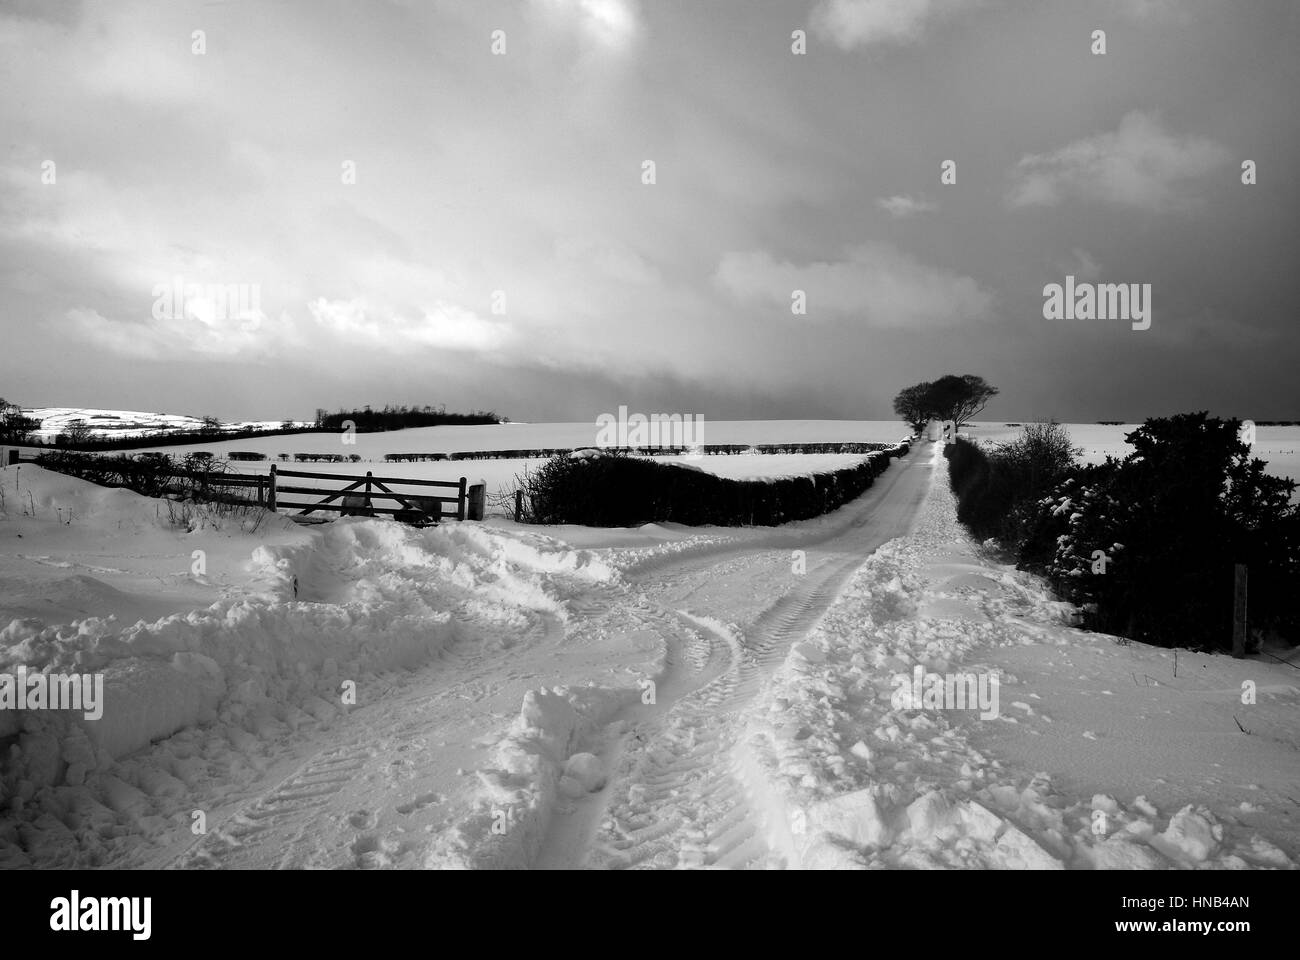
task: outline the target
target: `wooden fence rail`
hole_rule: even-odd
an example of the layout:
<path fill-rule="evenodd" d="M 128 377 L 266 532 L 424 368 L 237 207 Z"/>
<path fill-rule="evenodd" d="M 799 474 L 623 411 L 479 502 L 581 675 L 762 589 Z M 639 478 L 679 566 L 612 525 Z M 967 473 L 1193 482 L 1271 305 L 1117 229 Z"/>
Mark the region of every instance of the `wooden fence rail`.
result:
<path fill-rule="evenodd" d="M 332 512 L 347 516 L 390 515 L 405 522 L 421 524 L 450 519 L 482 519 L 481 515 L 471 516 L 468 510 L 469 499 L 466 478 L 462 477 L 457 481 L 441 481 L 374 476 L 370 470 L 363 476 L 280 469 L 273 463 L 265 480 L 265 495 L 259 490 L 259 500 L 272 510 L 294 510 L 299 517 L 318 512 Z M 342 482 L 344 486 L 336 488 L 281 483 L 282 478 Z M 449 491 L 445 495 L 422 492 L 430 487 Z M 415 487 L 420 492 L 392 488 Z M 393 505 L 376 505 L 379 501 Z M 294 496 L 292 500 L 285 499 L 285 495 Z"/>
<path fill-rule="evenodd" d="M 273 462 L 267 475 L 175 470 L 156 472 L 175 477 L 184 477 L 207 489 L 238 488 L 256 490 L 256 503 L 270 510 L 295 510 L 300 517 L 316 512 L 332 512 L 347 516 L 390 515 L 402 521 L 419 525 L 453 519 L 458 521 L 483 519 L 485 492 L 482 484 L 468 485 L 465 476 L 453 481 L 444 481 L 375 476 L 369 470 L 364 476 L 280 469 Z M 343 482 L 342 488 L 281 483 L 281 478 Z M 10 451 L 9 464 L 36 463 L 36 458 L 22 456 L 16 451 Z M 394 506 L 377 506 L 375 501 L 391 502 Z M 424 492 L 430 488 L 439 488 L 446 493 Z M 307 499 L 285 500 L 285 494 Z M 418 491 L 392 488 L 413 487 Z"/>

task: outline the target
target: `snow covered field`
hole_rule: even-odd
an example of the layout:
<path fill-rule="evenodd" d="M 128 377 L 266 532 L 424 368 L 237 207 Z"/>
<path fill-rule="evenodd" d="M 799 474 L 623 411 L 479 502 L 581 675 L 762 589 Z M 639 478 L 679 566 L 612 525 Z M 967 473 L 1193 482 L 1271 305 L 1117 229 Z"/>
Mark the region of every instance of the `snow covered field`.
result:
<path fill-rule="evenodd" d="M 484 482 L 489 493 L 513 492 L 518 477 L 543 465 L 544 458 L 389 463 L 384 460 L 385 453 L 444 452 L 537 448 L 573 448 L 593 445 L 597 429 L 594 424 L 563 423 L 434 427 L 355 435 L 355 444 L 344 444 L 339 433 L 313 433 L 218 441 L 200 444 L 141 448 L 178 456 L 206 450 L 223 459 L 233 450 L 265 453 L 267 461 L 231 461 L 227 467 L 237 473 L 266 474 L 273 461 L 281 468 L 323 473 L 358 474 L 368 470 L 383 477 L 455 481 L 464 476 L 472 483 Z M 705 431 L 706 443 L 824 442 L 828 441 L 897 442 L 906 430 L 896 422 L 866 421 L 729 421 L 708 424 Z M 830 472 L 861 462 L 861 454 L 740 454 L 702 457 L 656 457 L 660 462 L 674 462 L 732 479 L 772 478 Z M 277 462 L 280 453 L 335 453 L 362 457 L 360 463 Z"/>
<path fill-rule="evenodd" d="M 169 516 L 166 504 L 27 467 L 1 470 L 0 674 L 25 668 L 103 675 L 106 703 L 98 721 L 74 711 L 1 710 L 0 866 L 467 867 L 1293 867 L 1300 856 L 1299 689 L 1292 666 L 1246 659 L 1174 653 L 1079 631 L 1038 581 L 985 557 L 957 525 L 938 446 L 919 444 L 857 501 L 821 519 L 774 528 L 522 528 L 502 520 L 419 530 L 360 517 L 305 529 L 275 517 Z M 920 667 L 923 675 L 970 674 L 999 693 L 994 713 L 897 702 L 898 680 Z M 1257 702 L 1241 702 L 1247 680 Z"/>
<path fill-rule="evenodd" d="M 536 471 L 547 461 L 542 458 L 430 461 L 407 463 L 370 462 L 350 463 L 277 463 L 277 468 L 334 474 L 357 475 L 369 471 L 383 477 L 454 481 L 463 476 L 471 483 L 485 482 L 488 492 L 513 491 L 518 485 L 515 480 L 529 471 Z M 656 462 L 675 463 L 734 479 L 755 479 L 828 472 L 862 462 L 863 455 L 839 454 L 775 454 L 764 455 L 705 456 L 693 459 L 688 457 L 655 457 Z M 233 472 L 248 474 L 267 474 L 271 461 L 230 462 L 227 467 Z"/>
<path fill-rule="evenodd" d="M 206 450 L 220 457 L 232 450 L 256 451 L 273 458 L 282 453 L 336 453 L 361 456 L 366 469 L 389 476 L 453 481 L 464 475 L 472 482 L 486 481 L 489 491 L 513 490 L 516 477 L 543 464 L 543 459 L 440 461 L 389 464 L 383 460 L 387 453 L 448 453 L 462 451 L 589 447 L 597 441 L 597 427 L 592 423 L 558 423 L 434 427 L 355 435 L 353 444 L 344 444 L 339 433 L 315 433 L 157 449 L 172 453 Z M 829 441 L 896 442 L 906 430 L 896 422 L 858 421 L 722 421 L 705 425 L 704 443 L 824 442 Z M 657 457 L 664 462 L 680 462 L 726 477 L 738 479 L 787 476 L 829 471 L 855 464 L 861 456 L 833 454 L 716 456 L 697 458 Z M 295 468 L 321 472 L 356 473 L 358 465 L 304 464 Z M 231 466 L 242 472 L 267 472 L 270 462 L 239 462 Z"/>
<path fill-rule="evenodd" d="M 471 426 L 447 426 L 355 435 L 355 444 L 344 445 L 338 433 L 306 433 L 148 449 L 175 454 L 204 450 L 223 458 L 232 450 L 261 452 L 271 459 L 282 453 L 356 453 L 367 465 L 380 464 L 388 475 L 413 478 L 486 480 L 493 491 L 509 486 L 525 466 L 533 468 L 542 461 L 477 461 L 459 466 L 447 463 L 384 464 L 384 454 L 540 448 L 578 448 L 595 444 L 599 428 L 593 423 L 518 423 Z M 708 421 L 704 428 L 704 442 L 757 444 L 779 442 L 897 442 L 907 431 L 898 421 L 789 420 L 785 421 Z M 853 461 L 841 455 L 766 455 L 760 458 L 710 457 L 693 463 L 717 474 L 738 479 L 795 475 L 836 469 Z M 67 408 L 43 408 L 34 414 L 46 418 L 43 436 L 51 439 L 71 420 L 83 415 L 99 416 L 97 434 L 132 435 L 167 424 L 195 430 L 201 424 L 192 417 L 127 411 L 96 411 Z M 1268 462 L 1271 474 L 1300 479 L 1300 426 L 1272 427 L 1258 427 L 1254 454 Z M 1082 447 L 1084 462 L 1101 462 L 1107 454 L 1121 457 L 1131 450 L 1123 438 L 1138 425 L 1066 424 L 1076 446 Z M 993 421 L 975 421 L 962 429 L 972 437 L 994 441 L 1014 439 L 1021 427 Z M 264 472 L 270 464 L 241 463 L 233 466 L 244 472 Z M 347 473 L 346 467 L 315 464 L 304 469 Z M 233 426 L 274 427 L 276 423 L 229 424 Z"/>
<path fill-rule="evenodd" d="M 389 464 L 384 462 L 385 453 L 437 453 L 535 448 L 578 448 L 595 444 L 598 431 L 596 423 L 515 423 L 491 425 L 435 427 L 355 435 L 355 444 L 344 444 L 338 433 L 328 432 L 275 436 L 148 449 L 177 455 L 202 450 L 223 458 L 232 450 L 260 452 L 268 456 L 268 462 L 231 464 L 240 472 L 265 472 L 278 454 L 313 453 L 357 454 L 366 468 L 391 476 L 454 481 L 464 474 L 472 482 L 485 481 L 490 491 L 514 488 L 514 480 L 525 468 L 535 469 L 542 460 L 518 460 Z M 897 442 L 907 431 L 898 421 L 789 420 L 785 421 L 707 421 L 703 433 L 704 442 L 757 444 L 779 442 Z M 130 411 L 91 410 L 75 408 L 42 408 L 31 413 L 45 420 L 41 436 L 50 440 L 72 420 L 87 417 L 97 433 L 115 436 L 135 435 L 167 424 L 196 430 L 201 424 L 192 417 Z M 719 475 L 737 479 L 798 475 L 833 470 L 854 462 L 852 455 L 766 455 L 759 457 L 708 457 L 688 462 Z M 1254 453 L 1269 464 L 1268 473 L 1300 479 L 1300 427 L 1258 427 Z M 1075 445 L 1082 448 L 1084 462 L 1100 462 L 1108 455 L 1123 457 L 1130 450 L 1123 437 L 1138 425 L 1067 424 Z M 974 421 L 962 430 L 974 438 L 995 441 L 1014 439 L 1021 427 L 993 421 Z M 349 473 L 354 465 L 313 464 L 300 467 L 311 471 Z M 232 427 L 275 427 L 277 422 L 228 424 Z"/>
<path fill-rule="evenodd" d="M 357 435 L 356 444 L 341 452 L 360 454 L 364 459 L 381 459 L 386 452 L 441 452 L 533 448 L 576 448 L 596 445 L 600 429 L 594 421 L 563 423 L 513 423 L 489 425 L 453 425 Z M 897 421 L 779 420 L 771 421 L 707 421 L 697 442 L 707 443 L 822 442 L 840 441 L 895 442 L 908 431 Z M 26 413 L 43 421 L 43 434 L 54 436 L 74 420 L 85 419 L 96 435 L 129 436 L 163 428 L 199 429 L 201 421 L 192 416 L 80 408 L 40 408 Z M 340 452 L 340 433 L 330 432 L 200 444 L 192 448 L 216 451 L 231 443 L 272 456 L 280 452 Z M 230 422 L 226 427 L 269 428 L 279 426 L 277 422 Z"/>
<path fill-rule="evenodd" d="M 162 430 L 198 430 L 204 425 L 201 418 L 185 415 L 92 408 L 44 407 L 23 410 L 24 415 L 41 422 L 36 437 L 48 443 L 78 420 L 84 422 L 94 436 L 111 437 L 136 437 Z M 226 429 L 269 429 L 279 427 L 282 421 L 235 421 L 222 424 Z"/>
<path fill-rule="evenodd" d="M 1256 440 L 1253 446 L 1253 455 L 1268 462 L 1267 473 L 1300 480 L 1300 426 L 1258 426 L 1256 430 Z M 1120 458 L 1133 451 L 1124 439 L 1125 435 L 1136 429 L 1138 424 L 1116 425 L 1082 424 L 1066 424 L 1074 445 L 1083 449 L 1082 461 L 1089 463 L 1101 463 L 1108 454 Z M 1021 431 L 1021 427 L 987 422 L 975 422 L 962 430 L 977 439 L 999 442 L 1014 439 Z"/>
<path fill-rule="evenodd" d="M 224 460 L 232 450 L 265 453 L 267 461 L 232 461 L 228 468 L 237 473 L 266 474 L 273 460 L 282 468 L 324 473 L 355 474 L 370 471 L 382 477 L 456 481 L 463 475 L 472 483 L 483 482 L 490 493 L 515 490 L 517 477 L 542 465 L 544 458 L 390 463 L 383 460 L 387 453 L 448 453 L 462 451 L 545 448 L 579 448 L 593 445 L 598 435 L 595 423 L 518 424 L 446 426 L 354 435 L 355 443 L 345 445 L 337 432 L 284 435 L 140 449 L 180 456 L 202 450 Z M 907 431 L 896 421 L 721 421 L 706 424 L 704 443 L 831 442 L 897 442 Z M 732 479 L 776 478 L 834 471 L 861 462 L 860 454 L 741 454 L 725 456 L 655 458 L 663 462 L 676 462 Z M 294 463 L 292 456 L 297 453 L 327 453 L 360 456 L 360 463 Z M 132 416 L 163 421 L 164 415 L 111 411 L 129 421 Z M 286 464 L 274 460 L 281 453 L 291 456 Z"/>

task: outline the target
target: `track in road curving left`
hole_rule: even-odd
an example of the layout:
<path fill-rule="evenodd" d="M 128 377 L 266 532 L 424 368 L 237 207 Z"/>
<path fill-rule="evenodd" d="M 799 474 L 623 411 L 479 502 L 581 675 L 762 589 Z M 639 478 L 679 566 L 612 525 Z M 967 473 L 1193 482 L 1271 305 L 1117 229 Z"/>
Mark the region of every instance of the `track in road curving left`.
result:
<path fill-rule="evenodd" d="M 683 580 L 682 571 L 689 567 L 690 609 L 646 601 L 658 611 L 668 667 L 653 704 L 636 703 L 624 709 L 587 748 L 600 756 L 609 775 L 604 789 L 556 810 L 534 866 L 545 868 L 631 869 L 715 868 L 780 868 L 784 860 L 766 841 L 768 827 L 737 766 L 736 749 L 747 709 L 769 675 L 824 614 L 868 555 L 880 544 L 909 531 L 929 474 L 917 464 L 913 475 L 900 482 L 905 466 L 878 500 L 865 506 L 860 517 L 846 531 L 807 550 L 806 574 L 772 579 L 771 571 L 789 563 L 783 552 L 766 556 L 769 581 L 787 587 L 742 626 L 708 613 L 728 609 L 725 586 L 708 595 L 693 585 L 723 580 L 720 570 L 735 559 L 729 554 L 658 565 L 637 585 L 650 595 L 656 586 Z M 736 580 L 757 576 L 761 559 L 755 555 L 749 570 L 726 571 Z M 709 669 L 688 668 L 694 662 L 708 662 Z M 888 508 L 877 512 L 882 499 Z"/>

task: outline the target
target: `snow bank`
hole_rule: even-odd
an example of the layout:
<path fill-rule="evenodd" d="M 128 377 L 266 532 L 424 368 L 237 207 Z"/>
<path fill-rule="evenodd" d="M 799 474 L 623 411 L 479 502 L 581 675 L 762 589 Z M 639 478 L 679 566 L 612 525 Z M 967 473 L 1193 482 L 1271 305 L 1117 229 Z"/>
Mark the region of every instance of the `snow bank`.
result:
<path fill-rule="evenodd" d="M 315 531 L 299 541 L 258 546 L 248 564 L 249 574 L 264 587 L 254 595 L 221 600 L 204 609 L 124 626 L 113 617 L 93 617 L 55 626 L 30 618 L 14 620 L 0 631 L 0 673 L 14 673 L 19 665 L 49 673 L 103 675 L 105 704 L 101 719 L 88 719 L 79 711 L 3 710 L 0 718 L 0 806 L 33 818 L 43 806 L 73 803 L 64 791 L 91 784 L 100 799 L 113 793 L 117 760 L 198 724 L 215 724 L 209 739 L 239 744 L 251 738 L 274 737 L 312 717 L 324 719 L 365 700 L 367 678 L 388 670 L 414 668 L 483 624 L 510 629 L 540 615 L 564 619 L 573 584 L 612 583 L 618 576 L 605 562 L 537 535 L 505 533 L 469 524 L 449 524 L 418 530 L 387 521 L 350 518 Z M 107 491 L 61 477 L 39 496 L 67 499 L 70 489 L 86 503 L 144 525 L 151 522 L 153 502 L 124 491 Z M 13 839 L 0 830 L 0 863 Z M 129 788 L 151 791 L 147 781 Z"/>
<path fill-rule="evenodd" d="M 885 544 L 862 565 L 852 582 L 803 643 L 796 644 L 750 711 L 735 757 L 757 805 L 766 812 L 768 840 L 792 866 L 808 868 L 949 867 L 1020 869 L 1294 866 L 1276 845 L 1197 803 L 1164 815 L 1141 795 L 1126 804 L 1107 794 L 1075 799 L 1062 794 L 1049 775 L 1014 773 L 974 745 L 987 730 L 1035 717 L 1035 695 L 1021 690 L 1019 679 L 987 661 L 995 650 L 1029 644 L 1082 645 L 1094 638 L 1071 628 L 1072 607 L 1054 600 L 1037 579 L 978 559 L 976 549 L 955 523 L 955 508 L 940 470 L 913 535 Z M 910 677 L 919 666 L 924 674 L 971 674 L 999 687 L 997 716 L 984 719 L 973 710 L 915 708 L 899 699 L 897 677 Z"/>

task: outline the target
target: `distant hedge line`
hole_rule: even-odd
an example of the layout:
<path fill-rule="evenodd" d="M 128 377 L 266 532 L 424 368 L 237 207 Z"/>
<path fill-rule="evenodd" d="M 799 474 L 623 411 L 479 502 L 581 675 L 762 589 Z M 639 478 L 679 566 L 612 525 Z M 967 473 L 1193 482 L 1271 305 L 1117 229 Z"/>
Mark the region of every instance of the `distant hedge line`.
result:
<path fill-rule="evenodd" d="M 607 451 L 637 456 L 682 456 L 695 451 L 707 455 L 772 454 L 864 454 L 889 449 L 892 444 L 875 442 L 823 442 L 818 443 L 722 444 L 704 444 L 694 448 L 661 446 L 600 448 Z M 394 453 L 384 455 L 387 462 L 414 462 L 430 460 L 519 459 L 543 459 L 567 454 L 581 448 L 526 448 L 516 449 L 480 451 L 462 451 L 447 453 Z"/>
<path fill-rule="evenodd" d="M 634 526 L 650 522 L 672 522 L 686 525 L 771 526 L 815 517 L 836 509 L 862 494 L 888 466 L 891 459 L 908 453 L 907 442 L 881 450 L 872 450 L 860 464 L 813 476 L 758 480 L 736 480 L 618 452 L 604 451 L 589 457 L 555 456 L 525 480 L 523 494 L 523 521 L 544 524 L 578 524 L 601 527 Z"/>
<path fill-rule="evenodd" d="M 343 454 L 314 452 L 298 453 L 293 454 L 294 461 L 299 463 L 306 462 L 323 462 L 332 463 L 359 462 L 361 459 L 360 455 L 354 454 L 347 455 Z"/>

